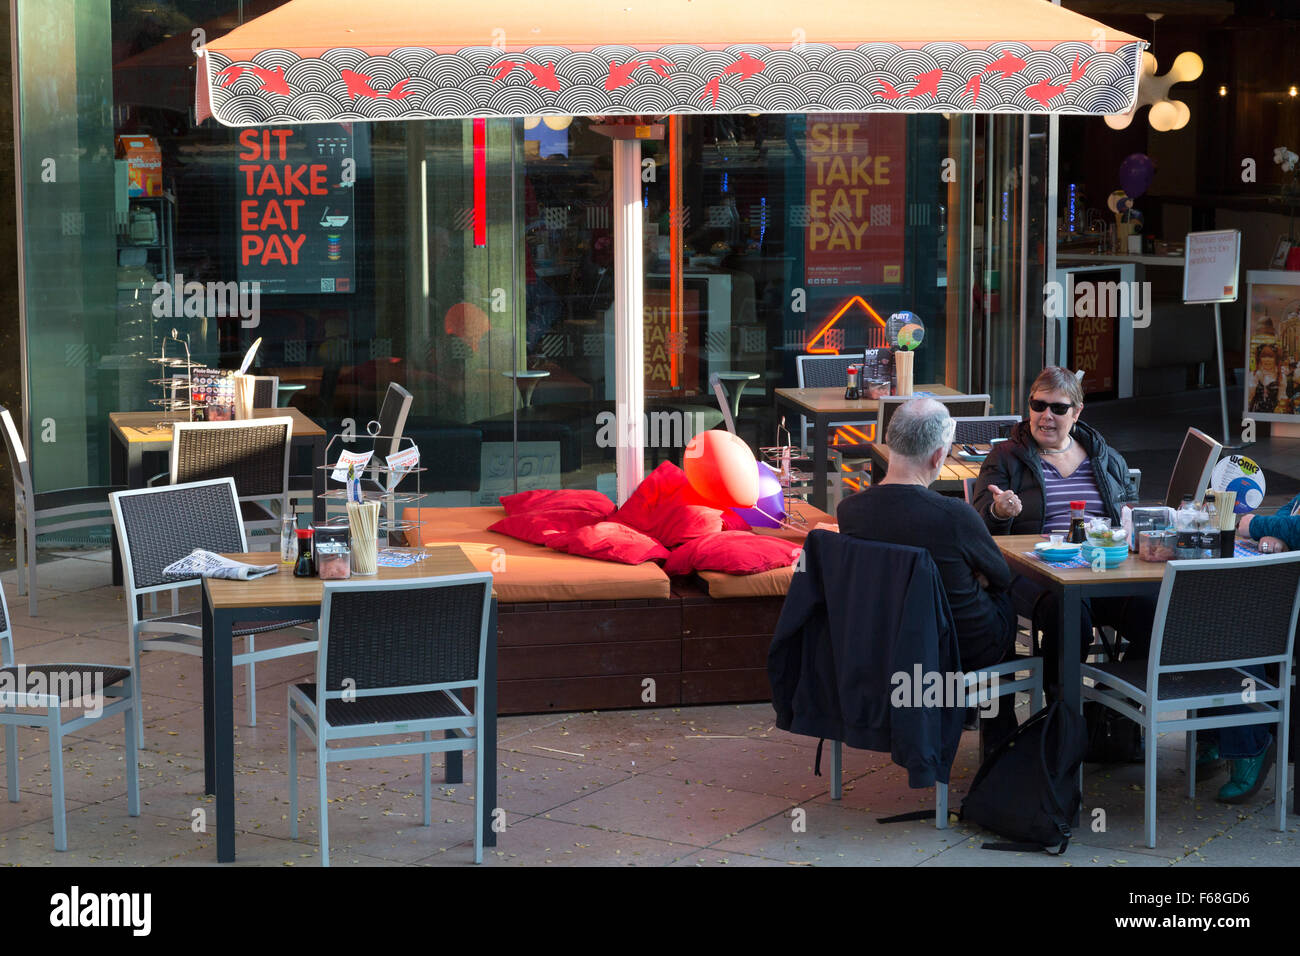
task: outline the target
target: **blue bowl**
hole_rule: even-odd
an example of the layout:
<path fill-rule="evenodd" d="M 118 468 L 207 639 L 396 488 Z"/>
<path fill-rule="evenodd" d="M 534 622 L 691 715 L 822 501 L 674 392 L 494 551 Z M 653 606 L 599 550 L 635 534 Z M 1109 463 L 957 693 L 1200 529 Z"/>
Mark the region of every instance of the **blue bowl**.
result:
<path fill-rule="evenodd" d="M 1056 548 L 1049 547 L 1036 549 L 1036 553 L 1043 559 L 1047 561 L 1059 563 L 1068 561 L 1079 555 L 1080 549 L 1076 544 L 1075 546 Z"/>
<path fill-rule="evenodd" d="M 1128 558 L 1130 553 L 1127 544 L 1123 544 L 1102 548 L 1098 548 L 1090 544 L 1083 544 L 1082 549 L 1082 556 L 1091 564 L 1098 550 L 1104 555 L 1104 567 L 1108 569 L 1115 567 L 1122 563 Z"/>

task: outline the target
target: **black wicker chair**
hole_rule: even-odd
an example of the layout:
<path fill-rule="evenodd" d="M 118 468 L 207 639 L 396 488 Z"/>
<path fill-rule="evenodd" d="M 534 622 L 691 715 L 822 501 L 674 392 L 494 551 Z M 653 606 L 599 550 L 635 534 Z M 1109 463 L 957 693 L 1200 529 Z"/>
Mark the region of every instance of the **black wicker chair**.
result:
<path fill-rule="evenodd" d="M 28 597 L 28 614 L 34 618 L 37 614 L 37 535 L 80 528 L 107 525 L 112 523 L 108 508 L 108 495 L 122 486 L 71 488 L 46 492 L 36 492 L 31 463 L 12 416 L 6 408 L 0 406 L 0 422 L 8 452 L 14 486 L 17 593 Z"/>
<path fill-rule="evenodd" d="M 988 443 L 997 438 L 1005 437 L 1010 430 L 1022 420 L 1017 416 L 978 416 L 974 417 L 958 417 L 954 419 L 956 426 L 954 437 L 954 444 L 959 445 L 965 443 Z"/>
<path fill-rule="evenodd" d="M 246 421 L 228 421 L 201 423 L 179 422 L 173 428 L 170 480 L 173 485 L 225 477 L 234 479 L 240 503 L 240 513 L 246 529 L 279 529 L 279 516 L 260 502 L 278 500 L 281 515 L 288 511 L 288 473 L 293 421 L 287 416 Z"/>
<path fill-rule="evenodd" d="M 323 593 L 316 682 L 291 686 L 288 691 L 291 837 L 297 839 L 298 801 L 297 732 L 300 727 L 315 744 L 319 793 L 321 864 L 329 866 L 328 762 L 421 754 L 424 826 L 431 824 L 431 753 L 476 750 L 476 786 L 495 768 L 486 768 L 482 749 L 484 676 L 492 582 L 489 572 L 404 581 L 326 582 Z M 380 745 L 329 747 L 331 741 L 418 734 L 421 740 Z M 482 862 L 483 815 L 475 810 L 475 863 Z M 474 709 L 467 707 L 455 692 L 473 691 Z M 433 739 L 434 731 L 443 731 L 444 739 Z"/>
<path fill-rule="evenodd" d="M 253 408 L 258 409 L 266 409 L 278 407 L 278 386 L 279 380 L 278 376 L 252 376 L 254 384 Z"/>
<path fill-rule="evenodd" d="M 950 415 L 955 419 L 966 418 L 988 418 L 992 398 L 987 394 L 963 394 L 959 395 L 932 396 L 933 400 L 945 405 Z M 877 441 L 886 442 L 888 428 L 893 416 L 905 402 L 912 400 L 916 396 L 888 396 L 880 399 L 877 420 Z"/>
<path fill-rule="evenodd" d="M 49 733 L 49 752 L 55 850 L 67 850 L 67 828 L 62 751 L 64 735 L 77 732 L 103 719 L 120 714 L 124 716 L 128 813 L 134 817 L 140 816 L 137 738 L 134 711 L 136 704 L 134 675 L 130 669 L 118 666 L 78 663 L 15 665 L 12 628 L 6 600 L 0 589 L 0 689 L 0 726 L 4 726 L 4 750 L 9 801 L 20 802 L 17 727 L 44 729 Z M 82 715 L 64 722 L 63 711 L 67 708 L 83 709 Z M 113 698 L 106 704 L 102 698 Z"/>
<path fill-rule="evenodd" d="M 847 369 L 850 365 L 860 364 L 864 357 L 862 353 L 828 355 L 800 355 L 796 357 L 796 381 L 799 388 L 846 387 Z M 810 422 L 801 415 L 799 432 L 801 448 L 806 452 L 810 451 L 809 436 Z M 848 426 L 859 428 L 875 426 L 872 421 L 837 423 L 841 428 Z"/>
<path fill-rule="evenodd" d="M 1169 562 L 1166 567 L 1153 628 L 1149 660 L 1083 666 L 1083 699 L 1097 701 L 1141 725 L 1145 731 L 1145 822 L 1147 846 L 1155 848 L 1156 810 L 1156 744 L 1160 733 L 1186 731 L 1186 769 L 1189 799 L 1195 797 L 1196 734 L 1198 730 L 1253 724 L 1276 724 L 1277 765 L 1274 780 L 1278 830 L 1284 831 L 1292 654 L 1300 599 L 1300 551 L 1285 554 L 1245 558 Z M 1281 674 L 1275 685 L 1241 669 L 1253 665 L 1277 665 Z M 1248 703 L 1250 713 L 1198 716 L 1200 710 Z M 1186 712 L 1186 717 L 1160 718 L 1171 712 Z"/>
<path fill-rule="evenodd" d="M 145 618 L 141 612 L 141 596 L 199 586 L 202 579 L 167 576 L 162 569 L 198 549 L 221 553 L 242 553 L 248 550 L 233 479 L 227 478 L 115 493 L 110 500 L 121 549 L 133 668 L 138 675 L 143 651 L 166 651 L 202 656 L 202 621 L 199 612 Z M 266 660 L 316 652 L 317 644 L 313 631 L 298 629 L 315 622 L 303 619 L 268 623 L 237 623 L 233 636 L 246 638 L 246 652 L 234 655 L 234 666 L 248 665 L 248 713 L 250 726 L 256 726 L 256 698 L 255 664 Z M 254 635 L 288 629 L 303 642 L 257 651 Z M 143 711 L 139 681 L 135 682 L 141 741 L 143 737 Z"/>

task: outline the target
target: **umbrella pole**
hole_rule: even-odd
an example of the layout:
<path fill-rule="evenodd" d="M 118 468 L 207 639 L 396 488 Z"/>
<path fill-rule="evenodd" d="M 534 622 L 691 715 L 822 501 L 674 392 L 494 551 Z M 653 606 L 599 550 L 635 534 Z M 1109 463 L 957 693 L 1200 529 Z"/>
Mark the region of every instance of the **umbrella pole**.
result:
<path fill-rule="evenodd" d="M 616 455 L 618 503 L 623 504 L 644 477 L 644 367 L 643 304 L 644 272 L 641 193 L 640 183 L 641 149 L 638 139 L 613 139 L 613 217 L 615 304 Z"/>

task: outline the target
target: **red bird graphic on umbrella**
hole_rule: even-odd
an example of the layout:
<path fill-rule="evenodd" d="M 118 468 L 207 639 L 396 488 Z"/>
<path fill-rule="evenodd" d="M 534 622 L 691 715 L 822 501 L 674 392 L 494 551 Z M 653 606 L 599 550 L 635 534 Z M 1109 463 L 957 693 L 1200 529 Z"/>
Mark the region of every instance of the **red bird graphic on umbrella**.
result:
<path fill-rule="evenodd" d="M 650 67 L 662 77 L 668 77 L 668 67 L 672 64 L 661 58 L 652 58 L 643 62 L 632 60 L 620 66 L 616 61 L 611 61 L 609 68 L 609 73 L 605 81 L 605 91 L 611 91 L 627 85 L 633 82 L 632 77 L 633 72 L 642 67 Z"/>
<path fill-rule="evenodd" d="M 884 80 L 879 80 L 880 88 L 874 94 L 889 99 L 898 99 L 901 95 L 898 90 L 893 87 L 890 83 Z"/>
<path fill-rule="evenodd" d="M 964 90 L 971 94 L 973 103 L 978 100 L 980 85 L 980 75 L 976 73 L 966 84 Z"/>
<path fill-rule="evenodd" d="M 215 74 L 215 79 L 221 82 L 223 86 L 230 86 L 234 84 L 245 71 L 245 68 L 232 64 Z"/>
<path fill-rule="evenodd" d="M 714 77 L 708 81 L 705 88 L 705 92 L 698 97 L 703 100 L 711 96 L 712 101 L 711 106 L 716 107 L 720 89 L 720 77 Z"/>
<path fill-rule="evenodd" d="M 1023 59 L 1015 56 L 1009 52 L 1004 52 L 1000 58 L 983 69 L 980 73 L 993 72 L 1001 72 L 1003 80 L 1027 67 L 1027 62 Z"/>
<path fill-rule="evenodd" d="M 255 66 L 252 69 L 254 75 L 263 82 L 260 91 L 274 93 L 287 96 L 292 92 L 285 79 L 284 68 L 281 67 L 271 70 Z"/>
<path fill-rule="evenodd" d="M 1048 105 L 1049 101 L 1058 95 L 1065 89 L 1065 85 L 1056 86 L 1051 84 L 1046 78 L 1024 90 L 1025 95 L 1038 101 L 1045 109 Z"/>
<path fill-rule="evenodd" d="M 402 79 L 388 91 L 376 91 L 371 84 L 372 77 L 341 68 L 340 75 L 345 83 L 348 95 L 354 100 L 358 97 L 373 98 L 401 99 L 415 94 L 416 90 L 408 90 L 409 78 Z"/>
<path fill-rule="evenodd" d="M 910 98 L 915 98 L 926 94 L 937 96 L 938 91 L 937 85 L 942 76 L 943 71 L 940 67 L 917 76 L 915 86 L 904 95 Z"/>
<path fill-rule="evenodd" d="M 740 57 L 724 69 L 724 74 L 739 74 L 742 80 L 747 80 L 757 73 L 765 69 L 766 64 L 762 61 L 755 58 L 746 53 L 742 53 Z"/>
<path fill-rule="evenodd" d="M 561 88 L 555 73 L 555 62 L 549 62 L 544 65 L 527 62 L 501 61 L 490 68 L 496 72 L 494 82 L 502 79 L 517 67 L 521 67 L 532 75 L 531 85 L 535 85 L 553 91 L 557 91 Z"/>
<path fill-rule="evenodd" d="M 1083 76 L 1087 68 L 1086 64 L 1080 66 L 1079 58 L 1077 54 L 1071 68 L 1071 78 L 1070 82 L 1075 82 Z"/>

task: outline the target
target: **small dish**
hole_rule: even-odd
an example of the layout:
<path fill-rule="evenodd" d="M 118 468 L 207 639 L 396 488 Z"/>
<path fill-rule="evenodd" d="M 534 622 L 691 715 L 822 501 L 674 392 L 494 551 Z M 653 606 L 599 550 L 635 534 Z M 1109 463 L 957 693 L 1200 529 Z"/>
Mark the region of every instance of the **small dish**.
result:
<path fill-rule="evenodd" d="M 1035 550 L 1040 551 L 1048 550 L 1059 551 L 1067 550 L 1072 551 L 1078 551 L 1081 545 L 1074 543 L 1061 542 L 1059 543 L 1048 540 L 1049 541 L 1041 541 L 1035 544 Z"/>
<path fill-rule="evenodd" d="M 1044 560 L 1057 563 L 1070 561 L 1079 555 L 1081 548 L 1077 545 L 1064 545 L 1060 547 L 1053 547 L 1050 542 L 1042 542 L 1036 549 L 1037 554 Z"/>

